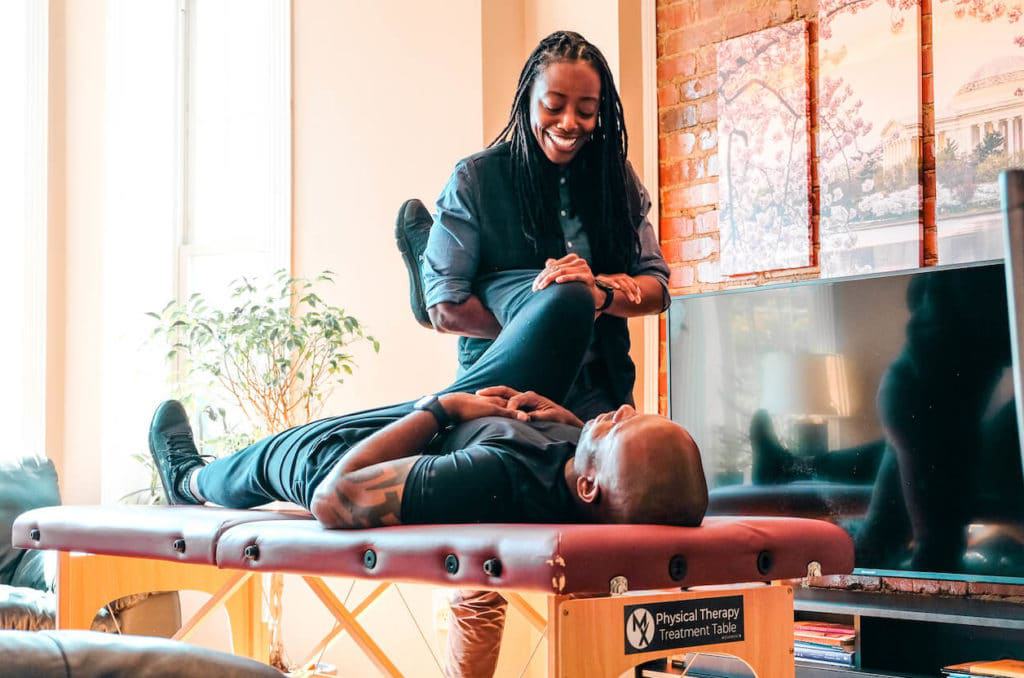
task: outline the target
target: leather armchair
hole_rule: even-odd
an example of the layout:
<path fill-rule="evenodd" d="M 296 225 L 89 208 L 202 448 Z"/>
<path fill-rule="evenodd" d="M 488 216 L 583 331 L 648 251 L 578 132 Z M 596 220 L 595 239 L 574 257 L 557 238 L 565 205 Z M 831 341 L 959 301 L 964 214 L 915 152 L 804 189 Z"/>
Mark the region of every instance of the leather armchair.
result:
<path fill-rule="evenodd" d="M 22 512 L 35 508 L 61 504 L 56 471 L 51 461 L 34 456 L 0 463 L 0 628 L 26 631 L 52 629 L 55 625 L 56 604 L 53 592 L 56 573 L 56 552 L 14 549 L 11 544 L 11 527 L 15 518 Z M 169 637 L 180 627 L 180 611 L 178 594 L 173 592 L 131 596 L 115 601 L 98 611 L 91 628 L 98 631 Z"/>
<path fill-rule="evenodd" d="M 184 676 L 216 676 L 220 678 L 280 678 L 282 674 L 273 668 L 250 659 L 163 639 L 134 636 L 122 636 L 86 631 L 48 631 L 44 632 L 0 631 L 0 654 L 4 659 L 0 671 L 0 676 L 32 676 L 42 678 L 172 678 Z"/>

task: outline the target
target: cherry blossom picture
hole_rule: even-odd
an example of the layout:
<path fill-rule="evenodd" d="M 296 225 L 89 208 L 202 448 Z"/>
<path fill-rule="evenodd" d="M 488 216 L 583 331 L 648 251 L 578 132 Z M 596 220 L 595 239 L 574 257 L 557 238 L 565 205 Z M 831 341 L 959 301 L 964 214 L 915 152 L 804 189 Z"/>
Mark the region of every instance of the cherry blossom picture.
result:
<path fill-rule="evenodd" d="M 820 266 L 822 278 L 912 268 L 921 265 L 921 214 L 920 161 L 921 155 L 919 10 L 917 0 L 819 0 L 818 125 L 817 144 L 820 191 Z"/>
<path fill-rule="evenodd" d="M 806 22 L 798 21 L 719 43 L 717 51 L 718 69 L 719 212 L 721 269 L 724 276 L 810 265 L 809 151 Z"/>
<path fill-rule="evenodd" d="M 936 184 L 936 209 L 939 263 L 956 263 L 1000 258 L 1003 254 L 1001 221 L 997 180 L 1000 169 L 1024 166 L 1024 26 L 1021 3 L 992 0 L 933 0 Z"/>

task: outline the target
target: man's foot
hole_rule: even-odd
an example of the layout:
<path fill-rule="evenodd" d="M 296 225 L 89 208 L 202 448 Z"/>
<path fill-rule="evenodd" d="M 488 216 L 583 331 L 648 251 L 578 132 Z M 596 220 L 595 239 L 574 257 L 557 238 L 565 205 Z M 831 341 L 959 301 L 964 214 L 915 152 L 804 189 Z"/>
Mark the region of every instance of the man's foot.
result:
<path fill-rule="evenodd" d="M 202 503 L 194 496 L 189 487 L 189 480 L 192 471 L 202 467 L 206 463 L 196 448 L 186 412 L 181 403 L 175 400 L 167 400 L 156 409 L 149 431 L 149 448 L 163 486 L 168 504 L 195 504 Z"/>
<path fill-rule="evenodd" d="M 408 272 L 410 291 L 410 302 L 413 314 L 417 322 L 427 328 L 434 329 L 426 310 L 421 274 L 421 264 L 426 247 L 433 218 L 422 202 L 417 199 L 409 199 L 401 207 L 396 221 L 395 236 L 397 245 Z"/>
<path fill-rule="evenodd" d="M 776 484 L 793 480 L 792 476 L 794 464 L 793 456 L 782 446 L 775 432 L 769 413 L 764 410 L 757 410 L 752 418 L 749 432 L 752 450 L 752 479 L 755 484 Z"/>

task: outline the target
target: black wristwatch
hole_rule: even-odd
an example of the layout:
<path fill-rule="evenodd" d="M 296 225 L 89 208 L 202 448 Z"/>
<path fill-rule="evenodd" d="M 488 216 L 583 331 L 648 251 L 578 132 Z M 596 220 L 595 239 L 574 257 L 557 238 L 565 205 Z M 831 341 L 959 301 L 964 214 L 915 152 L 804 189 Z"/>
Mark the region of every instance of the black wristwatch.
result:
<path fill-rule="evenodd" d="M 602 305 L 594 310 L 600 312 L 604 311 L 610 307 L 614 300 L 614 288 L 611 286 L 601 281 L 595 281 L 595 286 L 605 292 L 605 297 Z"/>
<path fill-rule="evenodd" d="M 452 425 L 453 421 L 444 408 L 436 394 L 429 394 L 416 401 L 414 405 L 414 410 L 426 411 L 430 412 L 435 418 L 440 430 L 446 429 Z"/>

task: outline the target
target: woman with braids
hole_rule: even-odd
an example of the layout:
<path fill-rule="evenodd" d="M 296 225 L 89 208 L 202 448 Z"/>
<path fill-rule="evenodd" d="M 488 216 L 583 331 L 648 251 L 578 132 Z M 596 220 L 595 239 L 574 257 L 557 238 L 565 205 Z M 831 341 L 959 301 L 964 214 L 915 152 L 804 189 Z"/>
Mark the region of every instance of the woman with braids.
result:
<path fill-rule="evenodd" d="M 628 355 L 627 317 L 659 313 L 668 305 L 667 267 L 647 215 L 652 203 L 627 159 L 627 134 L 620 101 L 609 67 L 599 49 L 576 33 L 561 30 L 544 38 L 528 59 L 520 75 L 508 123 L 488 149 L 460 161 L 439 198 L 433 220 L 419 202 L 420 218 L 407 219 L 430 228 L 421 268 L 424 302 L 431 325 L 438 331 L 459 335 L 459 364 L 464 371 L 481 356 L 515 307 L 529 294 L 550 285 L 579 280 L 590 286 L 595 302 L 595 336 L 590 355 L 564 405 L 583 420 L 631 402 L 636 370 Z"/>
<path fill-rule="evenodd" d="M 459 363 L 463 372 L 484 353 L 507 320 L 534 293 L 548 286 L 579 280 L 588 287 L 594 300 L 595 322 L 592 342 L 572 388 L 562 404 L 583 421 L 631 402 L 636 370 L 630 358 L 626 317 L 659 313 L 668 306 L 667 268 L 649 219 L 650 198 L 627 160 L 627 135 L 620 99 L 606 61 L 599 49 L 575 32 L 559 31 L 545 37 L 530 55 L 520 75 L 508 123 L 488 149 L 460 161 L 437 202 L 436 216 L 431 218 L 423 204 L 413 200 L 404 205 L 398 222 L 398 242 L 412 274 L 416 309 L 416 265 L 421 268 L 423 301 L 417 317 L 438 331 L 459 335 Z M 495 592 L 460 591 L 453 595 L 447 666 L 449 676 L 492 676 L 496 664 L 505 614 L 505 600 Z M 416 250 L 429 228 L 429 237 L 422 258 Z M 558 354 L 537 358 L 559 362 Z"/>

